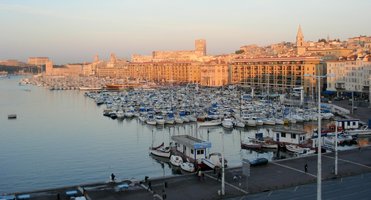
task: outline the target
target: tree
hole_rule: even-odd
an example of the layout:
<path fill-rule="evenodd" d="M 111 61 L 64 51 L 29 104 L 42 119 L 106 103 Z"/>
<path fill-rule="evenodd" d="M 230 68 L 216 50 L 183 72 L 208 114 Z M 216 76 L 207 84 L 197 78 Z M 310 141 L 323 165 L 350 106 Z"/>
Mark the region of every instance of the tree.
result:
<path fill-rule="evenodd" d="M 236 49 L 235 54 L 240 54 L 244 53 L 244 50 L 237 50 Z"/>

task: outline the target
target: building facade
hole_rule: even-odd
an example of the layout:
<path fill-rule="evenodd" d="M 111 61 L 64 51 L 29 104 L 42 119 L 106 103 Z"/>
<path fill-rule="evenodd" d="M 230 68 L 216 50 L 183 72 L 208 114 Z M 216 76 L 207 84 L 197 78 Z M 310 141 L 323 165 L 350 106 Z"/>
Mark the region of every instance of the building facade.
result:
<path fill-rule="evenodd" d="M 247 85 L 256 88 L 265 88 L 274 91 L 286 91 L 291 88 L 303 87 L 306 94 L 310 94 L 317 91 L 317 87 L 316 80 L 312 77 L 305 76 L 305 74 L 314 76 L 317 75 L 323 75 L 326 70 L 326 65 L 319 58 L 313 57 L 292 57 L 288 58 L 268 58 L 246 59 L 236 59 L 229 63 L 229 84 L 236 84 Z M 323 83 L 320 88 L 323 90 Z"/>
<path fill-rule="evenodd" d="M 371 60 L 369 56 L 362 58 L 354 59 L 350 59 L 342 61 L 327 61 L 327 73 L 335 75 L 327 78 L 327 90 L 332 91 L 343 92 L 341 91 L 368 93 L 370 92 L 371 66 Z"/>

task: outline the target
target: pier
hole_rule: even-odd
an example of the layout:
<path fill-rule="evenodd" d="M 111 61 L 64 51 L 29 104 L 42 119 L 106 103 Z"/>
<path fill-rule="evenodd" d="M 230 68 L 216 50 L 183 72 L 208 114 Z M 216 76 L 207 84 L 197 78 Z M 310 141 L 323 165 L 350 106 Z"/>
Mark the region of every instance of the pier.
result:
<path fill-rule="evenodd" d="M 276 191 L 292 189 L 292 193 L 305 187 L 308 194 L 315 194 L 316 188 L 311 186 L 316 183 L 317 167 L 317 155 L 273 161 L 264 166 L 250 167 L 250 176 L 248 177 L 243 172 L 242 167 L 234 167 L 226 169 L 225 180 L 225 196 L 221 197 L 219 194 L 221 189 L 221 183 L 218 178 L 218 174 L 213 171 L 207 171 L 202 179 L 193 174 L 176 176 L 160 177 L 152 177 L 123 180 L 112 182 L 101 182 L 88 184 L 36 191 L 22 192 L 0 196 L 1 199 L 36 199 L 34 200 L 53 199 L 71 199 L 85 196 L 87 200 L 124 199 L 175 199 L 179 200 L 194 199 L 218 199 L 223 198 L 227 199 L 231 198 L 241 199 L 245 198 L 264 199 Z M 338 167 L 338 176 L 334 176 L 334 153 L 326 153 L 322 154 L 322 178 L 326 187 L 326 181 L 330 181 L 329 184 L 342 183 L 348 180 L 353 181 L 358 178 L 345 178 L 361 175 L 362 180 L 366 177 L 370 177 L 371 169 L 371 146 L 365 147 L 339 152 Z M 331 192 L 334 198 L 342 193 L 335 194 L 332 190 L 327 191 L 324 187 L 323 195 L 328 195 L 327 192 Z M 355 188 L 352 193 L 347 193 L 347 198 L 358 195 Z M 306 173 L 304 167 L 306 163 L 309 167 Z M 279 197 L 270 199 L 280 199 Z M 369 196 L 371 191 L 368 191 Z"/>

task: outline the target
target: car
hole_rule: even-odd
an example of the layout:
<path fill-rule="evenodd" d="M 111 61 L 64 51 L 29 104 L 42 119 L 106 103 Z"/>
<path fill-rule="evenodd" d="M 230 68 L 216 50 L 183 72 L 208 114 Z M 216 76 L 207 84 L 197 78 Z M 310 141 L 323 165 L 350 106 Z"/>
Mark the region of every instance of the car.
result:
<path fill-rule="evenodd" d="M 257 159 L 250 161 L 250 165 L 253 166 L 257 166 L 264 165 L 268 164 L 268 159 L 264 158 L 257 158 Z"/>

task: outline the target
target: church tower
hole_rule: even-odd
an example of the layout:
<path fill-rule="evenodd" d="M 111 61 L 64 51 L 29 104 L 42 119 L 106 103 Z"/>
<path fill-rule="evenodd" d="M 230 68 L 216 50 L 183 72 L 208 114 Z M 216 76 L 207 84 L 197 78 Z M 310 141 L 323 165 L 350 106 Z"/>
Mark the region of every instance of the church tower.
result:
<path fill-rule="evenodd" d="M 296 40 L 297 54 L 299 55 L 303 55 L 305 52 L 306 51 L 304 42 L 304 38 L 300 24 L 298 30 L 296 38 Z"/>

